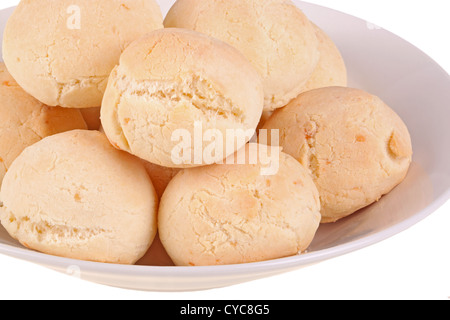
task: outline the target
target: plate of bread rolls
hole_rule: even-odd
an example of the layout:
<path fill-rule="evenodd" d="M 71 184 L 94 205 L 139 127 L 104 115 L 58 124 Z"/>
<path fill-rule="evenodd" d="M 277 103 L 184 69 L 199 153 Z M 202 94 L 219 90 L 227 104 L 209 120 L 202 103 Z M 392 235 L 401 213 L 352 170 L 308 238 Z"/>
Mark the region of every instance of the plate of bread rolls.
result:
<path fill-rule="evenodd" d="M 0 11 L 2 61 L 0 67 L 0 253 L 22 259 L 96 283 L 130 289 L 156 291 L 192 291 L 229 286 L 306 267 L 378 243 L 422 221 L 450 198 L 449 144 L 450 76 L 423 52 L 392 33 L 363 20 L 333 10 L 295 0 L 22 0 L 17 7 Z"/>

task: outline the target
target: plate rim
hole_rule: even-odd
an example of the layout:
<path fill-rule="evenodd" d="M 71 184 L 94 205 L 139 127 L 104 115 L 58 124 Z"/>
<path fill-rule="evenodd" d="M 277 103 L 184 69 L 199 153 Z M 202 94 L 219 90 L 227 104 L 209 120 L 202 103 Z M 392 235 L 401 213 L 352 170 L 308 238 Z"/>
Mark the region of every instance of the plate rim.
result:
<path fill-rule="evenodd" d="M 196 266 L 192 267 L 174 266 L 125 265 L 104 263 L 73 259 L 51 255 L 25 248 L 19 248 L 4 244 L 0 244 L 0 253 L 52 268 L 64 269 L 73 266 L 80 267 L 81 273 L 108 273 L 112 275 L 141 277 L 141 276 L 182 278 L 195 276 L 201 278 L 214 272 L 215 276 L 223 277 L 250 274 L 248 273 L 261 272 L 267 273 L 274 272 L 281 272 L 288 269 L 306 266 L 347 254 L 381 242 L 412 227 L 428 217 L 445 204 L 450 198 L 450 188 L 428 206 L 409 218 L 386 229 L 366 237 L 333 247 L 314 252 L 301 254 L 294 256 L 266 261 L 242 264 L 211 266 Z"/>

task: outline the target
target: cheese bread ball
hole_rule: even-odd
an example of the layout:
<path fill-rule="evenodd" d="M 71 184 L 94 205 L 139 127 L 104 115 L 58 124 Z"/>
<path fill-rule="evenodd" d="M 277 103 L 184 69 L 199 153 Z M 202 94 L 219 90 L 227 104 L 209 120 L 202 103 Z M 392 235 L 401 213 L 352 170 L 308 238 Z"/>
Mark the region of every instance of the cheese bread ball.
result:
<path fill-rule="evenodd" d="M 9 70 L 18 83 L 30 94 L 47 105 L 75 108 L 100 107 L 109 74 L 119 60 L 120 55 L 130 42 L 151 31 L 163 27 L 163 17 L 156 0 L 22 0 L 8 20 L 3 37 L 3 58 Z"/>
<path fill-rule="evenodd" d="M 408 128 L 399 116 L 379 98 L 361 90 L 341 87 L 331 87 L 309 91 L 302 94 L 283 109 L 279 110 L 265 123 L 264 129 L 280 129 L 280 145 L 286 153 L 290 154 L 309 170 L 319 190 L 322 208 L 322 223 L 334 222 L 351 214 L 377 201 L 403 181 L 406 176 L 412 160 L 412 145 Z"/>
<path fill-rule="evenodd" d="M 27 247 L 47 254 L 76 259 L 115 264 L 133 264 L 145 255 L 154 239 L 157 229 L 157 197 L 151 181 L 140 160 L 111 146 L 104 134 L 97 131 L 76 130 L 49 137 L 26 149 L 15 161 L 6 175 L 0 193 L 2 204 L 0 208 L 0 221 L 11 236 Z"/>
<path fill-rule="evenodd" d="M 41 103 L 25 92 L 15 81 L 8 72 L 4 64 L 0 62 L 0 185 L 5 174 L 12 163 L 21 152 L 27 147 L 37 142 L 43 138 L 54 134 L 77 129 L 87 129 L 86 124 L 82 116 L 78 110 L 74 109 L 66 109 L 58 107 L 49 107 Z"/>
<path fill-rule="evenodd" d="M 315 89 L 333 86 L 337 86 L 346 87 L 348 83 L 347 76 L 347 70 L 345 62 L 339 49 L 330 37 L 321 29 L 316 25 L 312 24 L 316 31 L 316 35 L 319 41 L 319 45 L 320 59 L 311 77 L 302 91 L 304 92 Z"/>
<path fill-rule="evenodd" d="M 259 72 L 264 79 L 265 103 L 265 110 L 270 111 L 284 106 L 301 92 L 314 70 L 319 59 L 318 43 L 313 26 L 301 10 L 288 0 L 177 0 L 167 15 L 164 22 L 165 27 L 185 28 L 201 32 L 222 40 L 232 45 L 241 51 Z"/>
<path fill-rule="evenodd" d="M 259 75 L 240 52 L 226 43 L 203 34 L 185 29 L 162 29 L 153 32 L 131 44 L 121 56 L 119 66 L 114 69 L 108 83 L 101 110 L 101 118 L 103 129 L 113 145 L 142 159 L 164 167 L 183 168 L 199 166 L 219 162 L 242 147 L 251 139 L 261 117 L 263 109 L 263 94 L 262 81 Z M 239 130 L 250 133 L 245 139 L 237 141 L 234 147 L 227 148 L 227 131 L 238 134 Z M 210 156 L 202 157 L 212 143 L 217 146 L 218 152 L 209 152 Z M 208 138 L 208 132 L 213 135 Z"/>
<path fill-rule="evenodd" d="M 158 223 L 160 238 L 167 252 L 177 266 L 199 266 L 249 263 L 291 256 L 304 252 L 309 246 L 315 235 L 321 220 L 319 194 L 308 172 L 295 159 L 276 148 L 253 144 L 249 144 L 237 153 L 244 152 L 248 159 L 241 164 L 221 164 L 181 171 L 169 184 L 161 200 Z M 248 162 L 251 157 L 249 151 L 256 146 L 262 154 L 275 154 L 280 169 L 272 175 L 262 175 L 261 170 L 265 165 L 265 157 L 258 157 L 256 163 Z M 236 155 L 234 159 L 236 163 L 240 156 Z"/>

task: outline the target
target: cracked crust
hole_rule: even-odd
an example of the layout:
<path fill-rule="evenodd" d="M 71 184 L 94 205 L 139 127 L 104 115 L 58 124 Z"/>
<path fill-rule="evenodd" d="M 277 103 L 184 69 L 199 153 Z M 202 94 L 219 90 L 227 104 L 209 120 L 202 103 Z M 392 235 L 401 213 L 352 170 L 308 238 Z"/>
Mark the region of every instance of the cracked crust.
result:
<path fill-rule="evenodd" d="M 313 28 L 306 16 L 291 1 L 281 0 L 217 0 L 213 1 L 195 0 L 178 0 L 171 9 L 167 15 L 164 22 L 165 27 L 184 28 L 201 32 L 226 42 L 240 50 L 258 71 L 263 79 L 265 95 L 265 111 L 271 111 L 284 106 L 301 92 L 314 70 L 319 59 L 318 41 Z"/>
<path fill-rule="evenodd" d="M 149 162 L 166 167 L 177 167 L 182 168 L 202 165 L 191 161 L 189 163 L 175 164 L 172 159 L 172 151 L 181 141 L 172 141 L 172 134 L 177 130 L 183 129 L 190 133 L 190 137 L 194 137 L 194 126 L 196 122 L 202 124 L 203 133 L 210 129 L 219 130 L 225 139 L 227 129 L 255 130 L 262 113 L 263 105 L 263 95 L 262 80 L 247 60 L 234 48 L 220 41 L 193 31 L 178 29 L 162 29 L 151 33 L 130 45 L 121 56 L 120 65 L 112 71 L 101 109 L 102 126 L 109 139 L 115 147 L 133 154 Z M 221 161 L 230 154 L 230 150 L 224 150 L 224 156 L 218 155 L 214 162 Z M 234 148 L 231 153 L 244 145 L 250 138 Z"/>
<path fill-rule="evenodd" d="M 3 58 L 11 73 L 20 85 L 30 94 L 47 105 L 74 108 L 100 107 L 109 74 L 118 62 L 120 55 L 129 43 L 149 32 L 163 27 L 163 18 L 158 4 L 153 0 L 22 0 L 7 22 L 3 39 Z M 74 6 L 79 7 L 79 29 L 68 26 L 74 14 L 67 9 Z"/>
<path fill-rule="evenodd" d="M 277 174 L 270 176 L 262 176 L 260 172 L 262 165 L 260 161 L 255 165 L 248 164 L 240 165 L 219 165 L 183 170 L 170 182 L 161 200 L 159 215 L 159 228 L 161 241 L 176 265 L 191 266 L 237 264 L 267 260 L 294 255 L 306 250 L 315 235 L 320 222 L 320 206 L 319 195 L 315 186 L 307 171 L 294 159 L 286 154 L 280 153 L 280 168 Z M 275 152 L 275 148 L 258 145 L 261 152 Z M 251 145 L 246 145 L 246 155 Z"/>
<path fill-rule="evenodd" d="M 308 168 L 320 192 L 322 207 L 322 222 L 333 222 L 345 217 L 377 201 L 404 180 L 409 169 L 412 159 L 412 147 L 411 140 L 407 127 L 398 115 L 377 97 L 360 90 L 340 87 L 331 87 L 309 91 L 302 94 L 282 110 L 277 110 L 265 124 L 263 129 L 280 129 L 280 144 L 285 152 L 297 159 L 304 167 Z"/>
<path fill-rule="evenodd" d="M 76 129 L 87 129 L 86 124 L 80 112 L 74 109 L 68 109 L 57 107 L 49 107 L 41 103 L 25 92 L 15 81 L 8 72 L 4 64 L 0 62 L 0 168 L 0 185 L 9 167 L 19 154 L 27 147 L 37 142 L 43 138 L 51 135 Z"/>
<path fill-rule="evenodd" d="M 152 184 L 141 161 L 130 155 L 113 148 L 103 134 L 97 131 L 75 130 L 46 138 L 26 149 L 15 161 L 6 175 L 1 189 L 0 196 L 3 205 L 0 209 L 0 221 L 11 236 L 29 248 L 49 254 L 76 259 L 110 263 L 133 264 L 145 254 L 155 237 L 157 228 L 156 216 L 158 200 Z"/>

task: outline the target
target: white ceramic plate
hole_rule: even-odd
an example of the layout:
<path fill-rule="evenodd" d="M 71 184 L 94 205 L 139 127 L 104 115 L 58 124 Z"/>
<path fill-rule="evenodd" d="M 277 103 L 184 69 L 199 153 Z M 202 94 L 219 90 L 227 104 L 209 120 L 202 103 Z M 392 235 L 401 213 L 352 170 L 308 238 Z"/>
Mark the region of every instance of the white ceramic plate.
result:
<path fill-rule="evenodd" d="M 450 118 L 450 76 L 427 56 L 415 47 L 391 33 L 357 18 L 329 9 L 294 0 L 309 18 L 325 30 L 339 46 L 348 66 L 350 86 L 363 89 L 381 97 L 402 117 L 410 129 L 414 146 L 414 162 L 405 181 L 391 193 L 374 205 L 338 223 L 321 226 L 308 252 L 302 255 L 265 262 L 240 265 L 209 267 L 174 267 L 157 240 L 147 255 L 135 266 L 112 265 L 74 260 L 51 256 L 28 250 L 15 241 L 0 226 L 0 253 L 33 262 L 64 273 L 77 273 L 83 279 L 107 285 L 132 289 L 158 291 L 188 291 L 222 287 L 283 273 L 304 267 L 354 251 L 386 239 L 414 225 L 432 213 L 450 198 L 450 128 L 447 123 Z M 13 8 L 0 11 L 0 29 L 1 33 Z M 171 7 L 173 0 L 160 0 L 164 14 Z"/>

